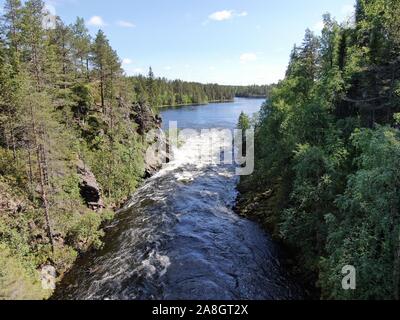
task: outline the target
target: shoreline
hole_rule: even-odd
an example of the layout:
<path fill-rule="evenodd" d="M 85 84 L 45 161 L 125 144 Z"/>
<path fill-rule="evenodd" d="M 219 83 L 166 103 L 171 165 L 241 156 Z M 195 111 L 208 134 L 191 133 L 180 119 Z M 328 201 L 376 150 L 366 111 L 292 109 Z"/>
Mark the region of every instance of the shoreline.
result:
<path fill-rule="evenodd" d="M 235 98 L 233 99 L 223 100 L 215 100 L 206 102 L 198 103 L 181 104 L 175 105 L 166 105 L 158 106 L 157 108 L 161 109 L 176 108 L 191 106 L 203 106 L 208 105 L 214 103 L 216 104 L 231 103 L 235 102 L 235 99 L 236 98 L 247 99 L 267 99 L 267 96 L 235 96 Z"/>
<path fill-rule="evenodd" d="M 205 102 L 197 103 L 180 104 L 174 105 L 166 105 L 158 106 L 157 108 L 163 109 L 166 108 L 176 108 L 190 106 L 197 106 L 208 105 L 212 103 L 230 103 L 234 102 L 234 99 L 230 99 L 232 100 L 217 100 Z"/>

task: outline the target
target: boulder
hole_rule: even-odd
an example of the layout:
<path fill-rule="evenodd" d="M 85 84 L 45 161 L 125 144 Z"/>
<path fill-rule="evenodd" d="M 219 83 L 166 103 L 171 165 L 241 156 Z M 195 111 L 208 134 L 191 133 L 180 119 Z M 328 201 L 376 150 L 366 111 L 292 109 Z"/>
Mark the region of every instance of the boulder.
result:
<path fill-rule="evenodd" d="M 83 161 L 79 160 L 77 166 L 77 171 L 79 176 L 80 182 L 79 186 L 80 188 L 80 193 L 82 197 L 90 208 L 97 211 L 105 208 L 104 203 L 101 196 L 101 189 L 93 172 L 85 165 Z"/>
<path fill-rule="evenodd" d="M 162 119 L 158 115 L 154 114 L 154 113 L 149 105 L 145 103 L 141 104 L 137 103 L 132 106 L 133 115 L 132 113 L 131 118 L 138 126 L 138 134 L 143 135 L 152 130 L 156 128 L 160 128 L 162 123 Z"/>
<path fill-rule="evenodd" d="M 1 212 L 10 213 L 18 213 L 23 212 L 26 206 L 21 198 L 15 195 L 10 194 L 8 191 L 12 189 L 6 184 L 2 184 L 4 183 L 0 182 L 0 214 Z"/>

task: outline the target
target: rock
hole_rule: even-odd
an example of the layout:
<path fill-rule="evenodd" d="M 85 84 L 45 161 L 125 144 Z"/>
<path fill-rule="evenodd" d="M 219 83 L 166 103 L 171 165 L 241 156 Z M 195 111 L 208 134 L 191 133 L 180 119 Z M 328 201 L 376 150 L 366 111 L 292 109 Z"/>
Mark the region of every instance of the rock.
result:
<path fill-rule="evenodd" d="M 146 136 L 146 140 L 152 142 L 145 155 L 145 178 L 149 178 L 159 171 L 163 166 L 164 164 L 169 163 L 172 157 L 172 152 L 170 151 L 170 147 L 165 134 L 161 129 L 162 121 L 159 115 L 154 114 L 154 113 L 149 105 L 145 103 L 141 104 L 137 103 L 132 106 L 133 113 L 130 118 L 138 125 L 138 133 L 143 136 Z M 151 131 L 151 134 L 155 133 L 154 137 L 148 135 Z"/>
<path fill-rule="evenodd" d="M 170 162 L 173 155 L 166 137 L 165 133 L 159 128 L 155 137 L 155 141 L 148 149 L 145 156 L 145 178 L 149 178 L 155 174 L 166 164 Z"/>
<path fill-rule="evenodd" d="M 26 207 L 26 206 L 23 201 L 16 196 L 9 193 L 8 190 L 12 190 L 7 185 L 0 182 L 0 213 L 3 212 L 15 214 L 16 213 L 20 213 L 24 211 Z"/>
<path fill-rule="evenodd" d="M 45 265 L 41 270 L 40 273 L 40 277 L 42 285 L 42 289 L 45 290 L 50 290 L 52 291 L 56 289 L 56 280 L 57 274 L 56 270 L 53 266 L 49 265 Z"/>
<path fill-rule="evenodd" d="M 162 122 L 161 118 L 157 115 L 155 115 L 150 106 L 146 103 L 142 104 L 137 103 L 132 106 L 133 113 L 130 118 L 138 125 L 138 134 L 143 135 L 153 129 L 161 127 Z"/>
<path fill-rule="evenodd" d="M 93 172 L 84 164 L 82 160 L 79 160 L 77 166 L 77 171 L 80 179 L 80 183 L 79 185 L 80 189 L 80 193 L 82 197 L 85 201 L 89 208 L 96 211 L 105 208 L 104 203 L 101 196 L 101 189 Z"/>

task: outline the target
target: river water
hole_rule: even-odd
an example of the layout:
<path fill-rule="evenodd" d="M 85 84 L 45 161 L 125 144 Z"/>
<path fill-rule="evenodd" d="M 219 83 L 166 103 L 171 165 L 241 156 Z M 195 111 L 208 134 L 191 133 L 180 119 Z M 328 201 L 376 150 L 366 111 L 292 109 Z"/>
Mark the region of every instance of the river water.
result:
<path fill-rule="evenodd" d="M 211 161 L 202 161 L 195 157 L 193 150 L 204 144 L 204 138 L 198 136 L 186 141 L 175 153 L 173 161 L 169 164 L 135 193 L 112 225 L 108 227 L 104 249 L 83 257 L 63 280 L 54 297 L 58 299 L 109 299 L 128 300 L 133 299 L 186 300 L 276 300 L 297 299 L 301 296 L 298 288 L 286 273 L 281 262 L 281 252 L 271 239 L 256 223 L 238 216 L 232 211 L 237 195 L 236 187 L 238 181 L 233 164 L 216 164 Z M 179 129 L 234 128 L 241 111 L 251 114 L 260 110 L 263 99 L 236 99 L 234 103 L 214 104 L 164 110 L 162 114 L 165 128 L 170 121 L 177 121 Z M 218 133 L 211 133 L 218 140 Z"/>

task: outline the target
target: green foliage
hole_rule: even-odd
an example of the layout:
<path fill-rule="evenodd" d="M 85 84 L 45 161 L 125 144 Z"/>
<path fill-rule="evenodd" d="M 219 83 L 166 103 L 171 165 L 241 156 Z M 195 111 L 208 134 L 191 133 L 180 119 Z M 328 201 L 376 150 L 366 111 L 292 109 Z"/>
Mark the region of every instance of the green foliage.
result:
<path fill-rule="evenodd" d="M 324 16 L 324 26 L 321 37 L 317 38 L 307 30 L 303 44 L 293 50 L 286 78 L 278 84 L 263 107 L 256 128 L 256 169 L 253 176 L 242 179 L 241 188 L 244 192 L 244 197 L 251 198 L 259 194 L 268 195 L 264 201 L 272 204 L 267 205 L 261 201 L 262 219 L 291 247 L 297 252 L 297 260 L 305 280 L 315 283 L 324 299 L 400 299 L 400 227 L 399 203 L 400 199 L 399 170 L 400 149 L 398 84 L 399 78 L 397 71 L 400 66 L 398 38 L 399 15 L 394 16 L 393 11 L 398 12 L 398 2 L 389 0 L 358 0 L 355 25 L 340 25 L 328 15 Z M 344 291 L 342 287 L 342 267 L 353 264 L 357 271 L 357 290 Z M 257 211 L 257 207 L 250 207 L 250 211 Z M 394 124 L 396 128 L 388 127 Z"/>
<path fill-rule="evenodd" d="M 135 89 L 135 94 L 134 101 L 141 103 L 148 102 L 154 107 L 176 106 L 194 104 L 206 104 L 210 102 L 218 102 L 231 101 L 235 96 L 236 88 L 229 86 L 222 86 L 214 84 L 203 84 L 190 82 L 186 82 L 178 80 L 170 81 L 163 78 L 156 78 L 152 69 L 147 77 L 141 76 L 132 77 L 129 79 L 132 87 Z"/>
<path fill-rule="evenodd" d="M 238 129 L 245 131 L 250 129 L 251 125 L 251 121 L 248 115 L 246 115 L 243 111 L 240 115 L 238 125 Z"/>
<path fill-rule="evenodd" d="M 31 272 L 25 269 L 16 256 L 12 254 L 12 253 L 8 247 L 1 243 L 0 244 L 0 300 L 41 300 L 48 297 L 49 292 L 43 291 L 39 279 L 39 274 L 35 272 Z"/>
<path fill-rule="evenodd" d="M 68 234 L 68 238 L 71 239 L 72 245 L 77 248 L 81 251 L 88 247 L 88 245 L 92 245 L 97 248 L 100 248 L 102 245 L 101 239 L 104 235 L 104 232 L 100 230 L 102 219 L 98 214 L 94 212 L 90 212 L 80 217 L 72 227 Z"/>
<path fill-rule="evenodd" d="M 348 258 L 348 263 L 357 266 L 359 290 L 351 296 L 364 299 L 386 299 L 395 298 L 396 286 L 400 285 L 397 276 L 399 269 L 399 262 L 394 253 L 398 252 L 400 232 L 399 225 L 399 202 L 400 196 L 399 173 L 396 169 L 399 165 L 400 146 L 399 133 L 395 130 L 385 127 L 381 127 L 374 130 L 367 129 L 356 131 L 352 139 L 355 148 L 360 152 L 356 160 L 358 170 L 353 174 L 349 176 L 347 187 L 344 194 L 337 199 L 337 203 L 340 210 L 337 216 L 328 223 L 331 230 L 328 244 L 329 258 L 324 260 L 322 265 L 325 270 L 336 270 L 340 268 L 340 264 Z M 349 293 L 341 292 L 334 278 L 328 277 L 324 272 L 322 280 L 328 299 L 331 291 L 336 292 L 338 298 L 349 298 Z M 338 273 L 336 277 L 341 277 Z"/>
<path fill-rule="evenodd" d="M 0 31 L 0 244 L 7 247 L 7 253 L 1 256 L 0 260 L 6 271 L 0 277 L 0 293 L 7 298 L 25 298 L 24 293 L 17 290 L 30 290 L 36 295 L 32 275 L 45 264 L 52 264 L 60 275 L 70 268 L 79 253 L 93 247 L 101 247 L 102 223 L 114 217 L 109 208 L 101 212 L 95 212 L 87 208 L 81 194 L 80 185 L 82 177 L 77 173 L 78 161 L 82 161 L 93 169 L 108 206 L 118 205 L 134 191 L 143 175 L 143 154 L 145 147 L 137 130 L 137 125 L 131 118 L 135 96 L 129 79 L 123 77 L 119 58 L 110 45 L 106 35 L 100 31 L 93 42 L 82 18 L 78 18 L 73 25 L 67 26 L 57 17 L 55 28 L 44 28 L 44 2 L 40 0 L 20 1 L 8 0 L 2 13 Z M 18 284 L 18 288 L 14 287 L 11 282 Z M 25 277 L 27 269 L 31 275 Z M 10 293 L 5 286 L 10 286 Z"/>
<path fill-rule="evenodd" d="M 177 106 L 195 104 L 205 104 L 213 102 L 219 102 L 232 101 L 235 97 L 256 97 L 265 98 L 269 96 L 271 91 L 274 86 L 228 86 L 213 84 L 203 84 L 191 82 L 186 82 L 178 80 L 171 81 L 164 78 L 156 78 L 152 69 L 150 68 L 147 78 L 141 75 L 129 78 L 130 82 L 135 91 L 134 97 L 134 101 L 141 103 L 148 102 L 155 108 L 169 106 Z"/>
<path fill-rule="evenodd" d="M 394 114 L 395 125 L 398 125 L 399 127 L 400 123 L 400 113 L 395 113 L 397 114 Z"/>

